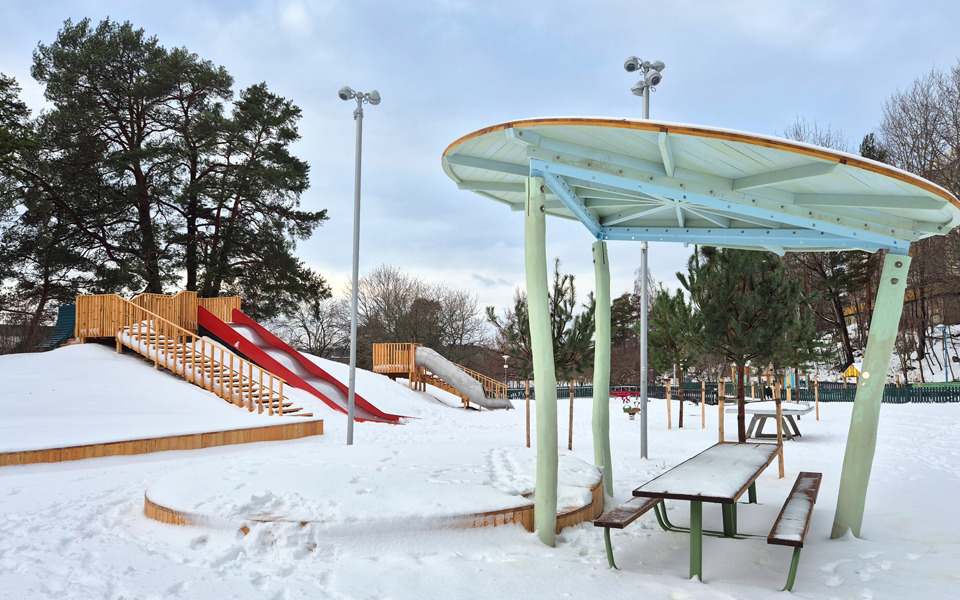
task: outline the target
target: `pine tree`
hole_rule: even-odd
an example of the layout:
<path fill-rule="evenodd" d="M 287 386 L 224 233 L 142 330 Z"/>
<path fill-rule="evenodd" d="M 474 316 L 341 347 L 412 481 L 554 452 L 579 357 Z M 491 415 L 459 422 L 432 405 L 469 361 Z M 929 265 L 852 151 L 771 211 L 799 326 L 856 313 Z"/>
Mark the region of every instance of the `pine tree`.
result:
<path fill-rule="evenodd" d="M 800 280 L 789 277 L 782 261 L 773 253 L 703 247 L 690 258 L 686 275 L 677 274 L 697 310 L 691 333 L 703 349 L 719 354 L 736 366 L 738 378 L 737 392 L 738 408 L 738 438 L 741 443 L 746 441 L 744 401 L 744 376 L 746 363 L 767 364 L 785 347 L 796 342 L 792 336 L 798 333 L 795 321 L 800 305 L 806 303 Z"/>
<path fill-rule="evenodd" d="M 557 380 L 566 380 L 585 373 L 592 363 L 595 303 L 592 293 L 580 313 L 576 313 L 576 295 L 573 275 L 560 273 L 560 260 L 555 258 L 553 282 L 548 294 L 548 300 L 552 330 L 554 358 Z M 486 307 L 487 320 L 497 330 L 498 340 L 503 353 L 512 357 L 521 377 L 527 378 L 532 375 L 532 352 L 526 294 L 516 290 L 513 311 L 508 311 L 503 319 L 497 317 L 494 307 Z"/>
<path fill-rule="evenodd" d="M 648 322 L 648 345 L 650 349 L 650 361 L 653 366 L 661 371 L 672 372 L 675 364 L 679 370 L 678 385 L 680 396 L 679 428 L 683 428 L 683 384 L 685 373 L 695 362 L 700 352 L 694 337 L 694 315 L 692 305 L 687 302 L 682 291 L 678 289 L 672 297 L 669 292 L 661 287 L 654 298 Z"/>

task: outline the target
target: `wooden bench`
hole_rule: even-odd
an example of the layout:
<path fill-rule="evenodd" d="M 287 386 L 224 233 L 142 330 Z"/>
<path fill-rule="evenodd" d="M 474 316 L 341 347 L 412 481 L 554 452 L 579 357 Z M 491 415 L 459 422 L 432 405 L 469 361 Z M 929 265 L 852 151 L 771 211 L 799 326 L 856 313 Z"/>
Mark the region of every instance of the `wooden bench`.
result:
<path fill-rule="evenodd" d="M 794 547 L 793 556 L 787 581 L 783 591 L 791 591 L 795 580 L 800 554 L 811 520 L 813 508 L 817 498 L 822 478 L 822 473 L 806 472 L 801 472 L 798 477 L 779 514 L 767 538 L 767 543 Z"/>
<path fill-rule="evenodd" d="M 608 561 L 610 567 L 617 568 L 614 561 L 612 546 L 610 539 L 610 529 L 623 529 L 663 500 L 657 498 L 634 498 L 606 513 L 592 523 L 596 526 L 604 528 L 604 538 Z"/>

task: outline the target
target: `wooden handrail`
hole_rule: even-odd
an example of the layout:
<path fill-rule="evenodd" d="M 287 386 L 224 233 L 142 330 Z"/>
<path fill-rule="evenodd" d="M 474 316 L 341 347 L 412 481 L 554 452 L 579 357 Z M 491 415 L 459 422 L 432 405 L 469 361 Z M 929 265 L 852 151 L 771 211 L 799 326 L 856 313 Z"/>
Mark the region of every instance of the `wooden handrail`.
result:
<path fill-rule="evenodd" d="M 507 385 L 488 376 L 470 369 L 458 364 L 454 363 L 460 369 L 482 384 L 486 396 L 493 398 L 507 398 Z"/>
<path fill-rule="evenodd" d="M 265 401 L 269 415 L 274 415 L 274 402 L 278 404 L 277 413 L 282 414 L 284 397 L 284 380 L 233 353 L 138 305 L 113 294 L 77 297 L 76 337 L 82 340 L 89 337 L 116 337 L 118 352 L 121 345 L 128 347 L 201 387 L 234 404 L 253 410 L 255 402 L 260 413 Z M 157 299 L 158 294 L 139 300 L 143 303 L 156 303 L 170 308 L 166 300 Z"/>

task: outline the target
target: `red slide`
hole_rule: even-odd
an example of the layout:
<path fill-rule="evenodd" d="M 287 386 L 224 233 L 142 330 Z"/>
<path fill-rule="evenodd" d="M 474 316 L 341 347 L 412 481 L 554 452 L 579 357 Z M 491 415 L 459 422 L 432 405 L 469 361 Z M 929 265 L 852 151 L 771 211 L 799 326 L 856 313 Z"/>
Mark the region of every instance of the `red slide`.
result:
<path fill-rule="evenodd" d="M 230 347 L 261 367 L 282 378 L 293 387 L 306 391 L 317 397 L 336 410 L 347 413 L 348 407 L 348 387 L 237 309 L 232 310 L 232 323 L 225 323 L 206 309 L 198 307 L 198 326 L 225 345 Z M 359 394 L 355 394 L 355 420 L 398 423 L 402 416 L 383 412 L 364 399 Z"/>

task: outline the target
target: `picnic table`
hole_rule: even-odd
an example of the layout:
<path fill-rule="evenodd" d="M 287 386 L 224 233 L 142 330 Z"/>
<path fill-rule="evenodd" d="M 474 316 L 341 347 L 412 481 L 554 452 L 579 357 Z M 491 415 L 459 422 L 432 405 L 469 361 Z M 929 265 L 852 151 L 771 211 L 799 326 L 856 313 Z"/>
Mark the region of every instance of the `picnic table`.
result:
<path fill-rule="evenodd" d="M 776 401 L 756 401 L 745 403 L 745 413 L 751 414 L 752 418 L 746 433 L 746 437 L 758 439 L 775 438 L 777 434 L 763 434 L 762 429 L 767 419 L 776 418 Z M 802 436 L 794 418 L 799 417 L 812 411 L 814 407 L 808 403 L 790 402 L 781 402 L 781 417 L 783 434 L 788 439 Z M 727 413 L 737 413 L 736 406 L 727 409 Z"/>
<path fill-rule="evenodd" d="M 749 490 L 749 502 L 756 503 L 756 480 L 781 449 L 780 444 L 720 442 L 663 473 L 633 491 L 633 496 L 669 500 L 690 501 L 690 577 L 695 577 L 702 580 L 702 506 L 704 502 L 720 504 L 723 512 L 723 532 L 707 532 L 728 537 L 737 537 L 736 503 L 743 494 Z M 687 531 L 671 525 L 672 530 Z"/>

